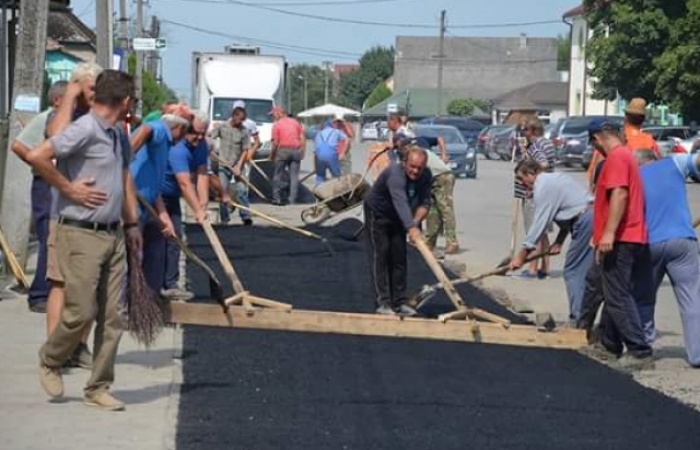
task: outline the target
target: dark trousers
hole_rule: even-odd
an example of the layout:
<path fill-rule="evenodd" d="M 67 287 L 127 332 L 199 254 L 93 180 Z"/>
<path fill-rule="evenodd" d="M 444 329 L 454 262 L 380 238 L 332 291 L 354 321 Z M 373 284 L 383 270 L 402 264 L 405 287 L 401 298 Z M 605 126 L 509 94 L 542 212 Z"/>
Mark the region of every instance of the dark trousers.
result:
<path fill-rule="evenodd" d="M 34 278 L 28 292 L 28 302 L 30 306 L 46 302 L 51 285 L 46 279 L 47 267 L 47 246 L 52 199 L 51 192 L 51 186 L 40 177 L 34 176 L 31 187 L 31 205 L 35 231 L 38 242 L 38 248 L 37 263 Z"/>
<path fill-rule="evenodd" d="M 586 293 L 589 297 L 585 297 L 580 323 L 585 326 L 593 323 L 597 309 L 596 302 L 604 299 L 600 323 L 601 331 L 601 343 L 611 352 L 621 354 L 626 346 L 629 353 L 638 357 L 649 356 L 653 351 L 646 341 L 639 313 L 639 306 L 653 302 L 652 270 L 649 248 L 647 245 L 617 242 L 612 251 L 604 256 L 597 270 L 593 269 L 589 271 L 586 282 L 591 284 Z M 596 290 L 596 273 L 600 277 L 597 283 L 600 287 Z"/>
<path fill-rule="evenodd" d="M 365 223 L 368 239 L 369 266 L 371 274 L 372 290 L 377 306 L 396 307 L 406 302 L 407 298 L 406 293 L 407 278 L 406 231 L 401 223 L 388 219 L 376 216 L 365 203 L 364 209 Z"/>
<path fill-rule="evenodd" d="M 287 200 L 282 194 L 288 190 L 290 203 L 295 203 L 297 200 L 300 179 L 299 176 L 301 159 L 301 152 L 299 149 L 285 148 L 280 148 L 277 152 L 274 164 L 274 168 L 272 184 L 272 200 L 279 202 Z"/>
<path fill-rule="evenodd" d="M 163 238 L 165 249 L 165 262 L 164 289 L 174 289 L 178 288 L 178 283 L 180 275 L 179 269 L 180 249 L 176 243 L 172 240 Z M 182 240 L 183 234 L 182 211 L 179 197 L 163 197 L 166 209 L 173 223 L 175 231 L 178 237 Z"/>
<path fill-rule="evenodd" d="M 163 237 L 161 222 L 150 218 L 143 226 L 143 250 L 142 267 L 146 281 L 153 291 L 159 294 L 162 289 L 172 289 L 178 287 L 180 250 L 176 243 Z M 175 230 L 179 237 L 182 237 L 182 216 L 179 198 L 170 197 L 163 197 L 166 209 L 173 223 Z"/>

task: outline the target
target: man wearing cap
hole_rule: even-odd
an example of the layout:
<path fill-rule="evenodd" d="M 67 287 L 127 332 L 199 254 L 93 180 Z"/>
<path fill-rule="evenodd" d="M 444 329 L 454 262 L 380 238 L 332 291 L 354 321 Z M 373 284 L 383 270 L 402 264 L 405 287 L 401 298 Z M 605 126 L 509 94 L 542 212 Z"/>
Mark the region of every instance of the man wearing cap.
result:
<path fill-rule="evenodd" d="M 306 139 L 303 127 L 297 120 L 288 116 L 284 109 L 276 105 L 269 113 L 274 118 L 275 122 L 272 128 L 272 137 L 270 158 L 274 163 L 274 169 L 272 187 L 272 204 L 279 206 L 289 203 L 294 204 L 297 200 L 300 180 L 299 175 L 300 165 L 305 155 Z M 283 198 L 283 192 L 289 189 L 289 198 Z"/>
<path fill-rule="evenodd" d="M 157 220 L 149 216 L 148 212 L 140 208 L 140 224 L 144 238 L 142 266 L 146 281 L 154 292 L 164 294 L 162 277 L 164 262 L 162 256 L 160 235 L 164 234 L 167 238 L 175 235 L 175 229 L 161 194 L 170 148 L 182 138 L 190 127 L 191 112 L 183 106 L 168 108 L 161 118 L 141 125 L 131 138 L 131 148 L 136 149 L 136 154 L 130 165 L 130 170 L 135 182 L 139 195 L 147 202 L 155 208 L 159 216 Z M 189 299 L 194 295 L 185 291 L 169 291 L 168 298 Z"/>
<path fill-rule="evenodd" d="M 649 231 L 649 238 L 653 275 L 653 303 L 640 305 L 639 311 L 647 342 L 652 343 L 655 338 L 654 312 L 657 292 L 665 276 L 669 277 L 677 300 L 682 321 L 687 362 L 694 367 L 700 367 L 700 257 L 697 239 L 688 205 L 686 180 L 691 173 L 700 177 L 700 156 L 687 154 L 677 155 L 657 161 L 655 153 L 650 150 L 635 152 L 641 165 L 640 170 L 644 187 L 646 220 Z"/>
<path fill-rule="evenodd" d="M 616 125 L 603 119 L 594 119 L 589 126 L 590 143 L 606 157 L 595 188 L 593 237 L 592 242 L 595 249 L 595 262 L 599 268 L 604 303 L 601 319 L 602 332 L 600 342 L 586 348 L 585 353 L 606 360 L 613 360 L 612 367 L 626 371 L 645 369 L 654 367 L 652 347 L 646 342 L 638 310 L 638 304 L 647 305 L 653 302 L 651 285 L 652 272 L 648 241 L 648 233 L 645 219 L 643 186 L 638 167 L 630 149 L 624 145 Z M 584 299 L 584 310 L 587 303 L 596 299 L 590 297 L 591 293 L 587 290 Z M 588 322 L 591 317 L 582 317 L 580 321 Z"/>
<path fill-rule="evenodd" d="M 244 109 L 239 106 L 234 109 L 230 120 L 221 124 L 210 132 L 209 137 L 213 139 L 219 139 L 219 157 L 231 167 L 218 165 L 218 173 L 223 193 L 221 202 L 225 205 L 230 204 L 232 194 L 235 198 L 235 202 L 247 208 L 250 204 L 247 185 L 240 179 L 241 175 L 246 176 L 245 165 L 249 158 L 252 160 L 250 140 L 250 135 L 244 124 L 246 116 Z M 240 217 L 244 225 L 249 226 L 253 224 L 249 211 L 239 210 Z"/>
<path fill-rule="evenodd" d="M 653 150 L 657 157 L 661 159 L 659 148 L 651 134 L 642 131 L 642 127 L 646 118 L 646 112 L 647 102 L 642 98 L 633 98 L 629 103 L 625 110 L 624 125 L 624 138 L 626 145 L 631 151 L 644 150 Z M 593 182 L 595 169 L 605 157 L 600 152 L 594 151 L 593 157 L 587 171 L 589 181 Z"/>

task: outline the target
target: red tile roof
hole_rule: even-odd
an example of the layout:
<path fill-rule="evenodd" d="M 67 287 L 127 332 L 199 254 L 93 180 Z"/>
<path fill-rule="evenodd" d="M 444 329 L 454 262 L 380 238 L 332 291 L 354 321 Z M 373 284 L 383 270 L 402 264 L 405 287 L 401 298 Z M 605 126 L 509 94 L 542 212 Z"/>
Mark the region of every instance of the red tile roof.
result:
<path fill-rule="evenodd" d="M 584 6 L 580 5 L 571 9 L 564 13 L 563 18 L 568 18 L 580 16 L 584 14 L 585 10 Z"/>

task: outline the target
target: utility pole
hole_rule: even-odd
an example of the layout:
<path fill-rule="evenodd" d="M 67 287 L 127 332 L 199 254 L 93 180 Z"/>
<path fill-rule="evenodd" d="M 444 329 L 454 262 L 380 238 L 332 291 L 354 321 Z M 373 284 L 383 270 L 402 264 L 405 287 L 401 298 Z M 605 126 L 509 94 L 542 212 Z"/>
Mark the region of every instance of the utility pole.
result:
<path fill-rule="evenodd" d="M 304 109 L 308 111 L 308 71 L 307 73 L 304 77 Z"/>
<path fill-rule="evenodd" d="M 437 90 L 437 115 L 441 115 L 443 112 L 443 82 L 444 60 L 445 56 L 444 51 L 444 40 L 446 28 L 446 11 L 442 9 L 440 19 L 440 29 L 439 44 L 438 67 Z"/>
<path fill-rule="evenodd" d="M 329 102 L 329 73 L 331 62 L 329 61 L 325 61 L 323 62 L 325 75 L 324 96 L 324 104 L 328 104 Z"/>
<path fill-rule="evenodd" d="M 18 30 L 13 80 L 13 99 L 10 115 L 10 129 L 0 205 L 0 223 L 10 245 L 22 266 L 26 266 L 31 216 L 30 191 L 32 175 L 28 167 L 10 149 L 13 141 L 27 122 L 40 112 L 42 93 L 44 85 L 45 46 L 47 38 L 47 27 L 49 12 L 49 0 L 20 1 Z"/>
<path fill-rule="evenodd" d="M 136 95 L 138 99 L 143 99 L 143 62 L 144 56 L 143 52 L 136 52 L 136 66 L 135 79 Z M 143 14 L 144 0 L 136 0 L 137 5 L 136 14 L 136 37 L 143 38 Z M 142 117 L 142 104 L 144 103 L 140 100 L 136 106 L 136 114 L 138 117 Z"/>
<path fill-rule="evenodd" d="M 97 46 L 97 63 L 104 68 L 107 69 L 112 67 L 113 52 L 112 45 L 112 17 L 113 5 L 112 0 L 98 0 L 96 3 L 96 24 Z"/>
<path fill-rule="evenodd" d="M 119 0 L 119 16 L 118 23 L 119 21 L 117 44 L 122 51 L 122 58 L 121 69 L 126 72 L 128 69 L 129 52 L 130 44 L 129 46 L 128 28 L 127 5 L 127 0 Z"/>

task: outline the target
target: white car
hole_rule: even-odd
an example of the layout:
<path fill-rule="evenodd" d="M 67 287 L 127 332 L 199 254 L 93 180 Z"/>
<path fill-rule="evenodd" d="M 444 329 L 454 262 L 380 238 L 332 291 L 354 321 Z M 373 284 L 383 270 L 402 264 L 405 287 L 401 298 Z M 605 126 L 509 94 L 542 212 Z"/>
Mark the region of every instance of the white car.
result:
<path fill-rule="evenodd" d="M 361 137 L 362 141 L 372 140 L 376 141 L 379 140 L 379 131 L 377 122 L 371 122 L 373 123 L 368 123 L 364 125 L 361 131 Z"/>

